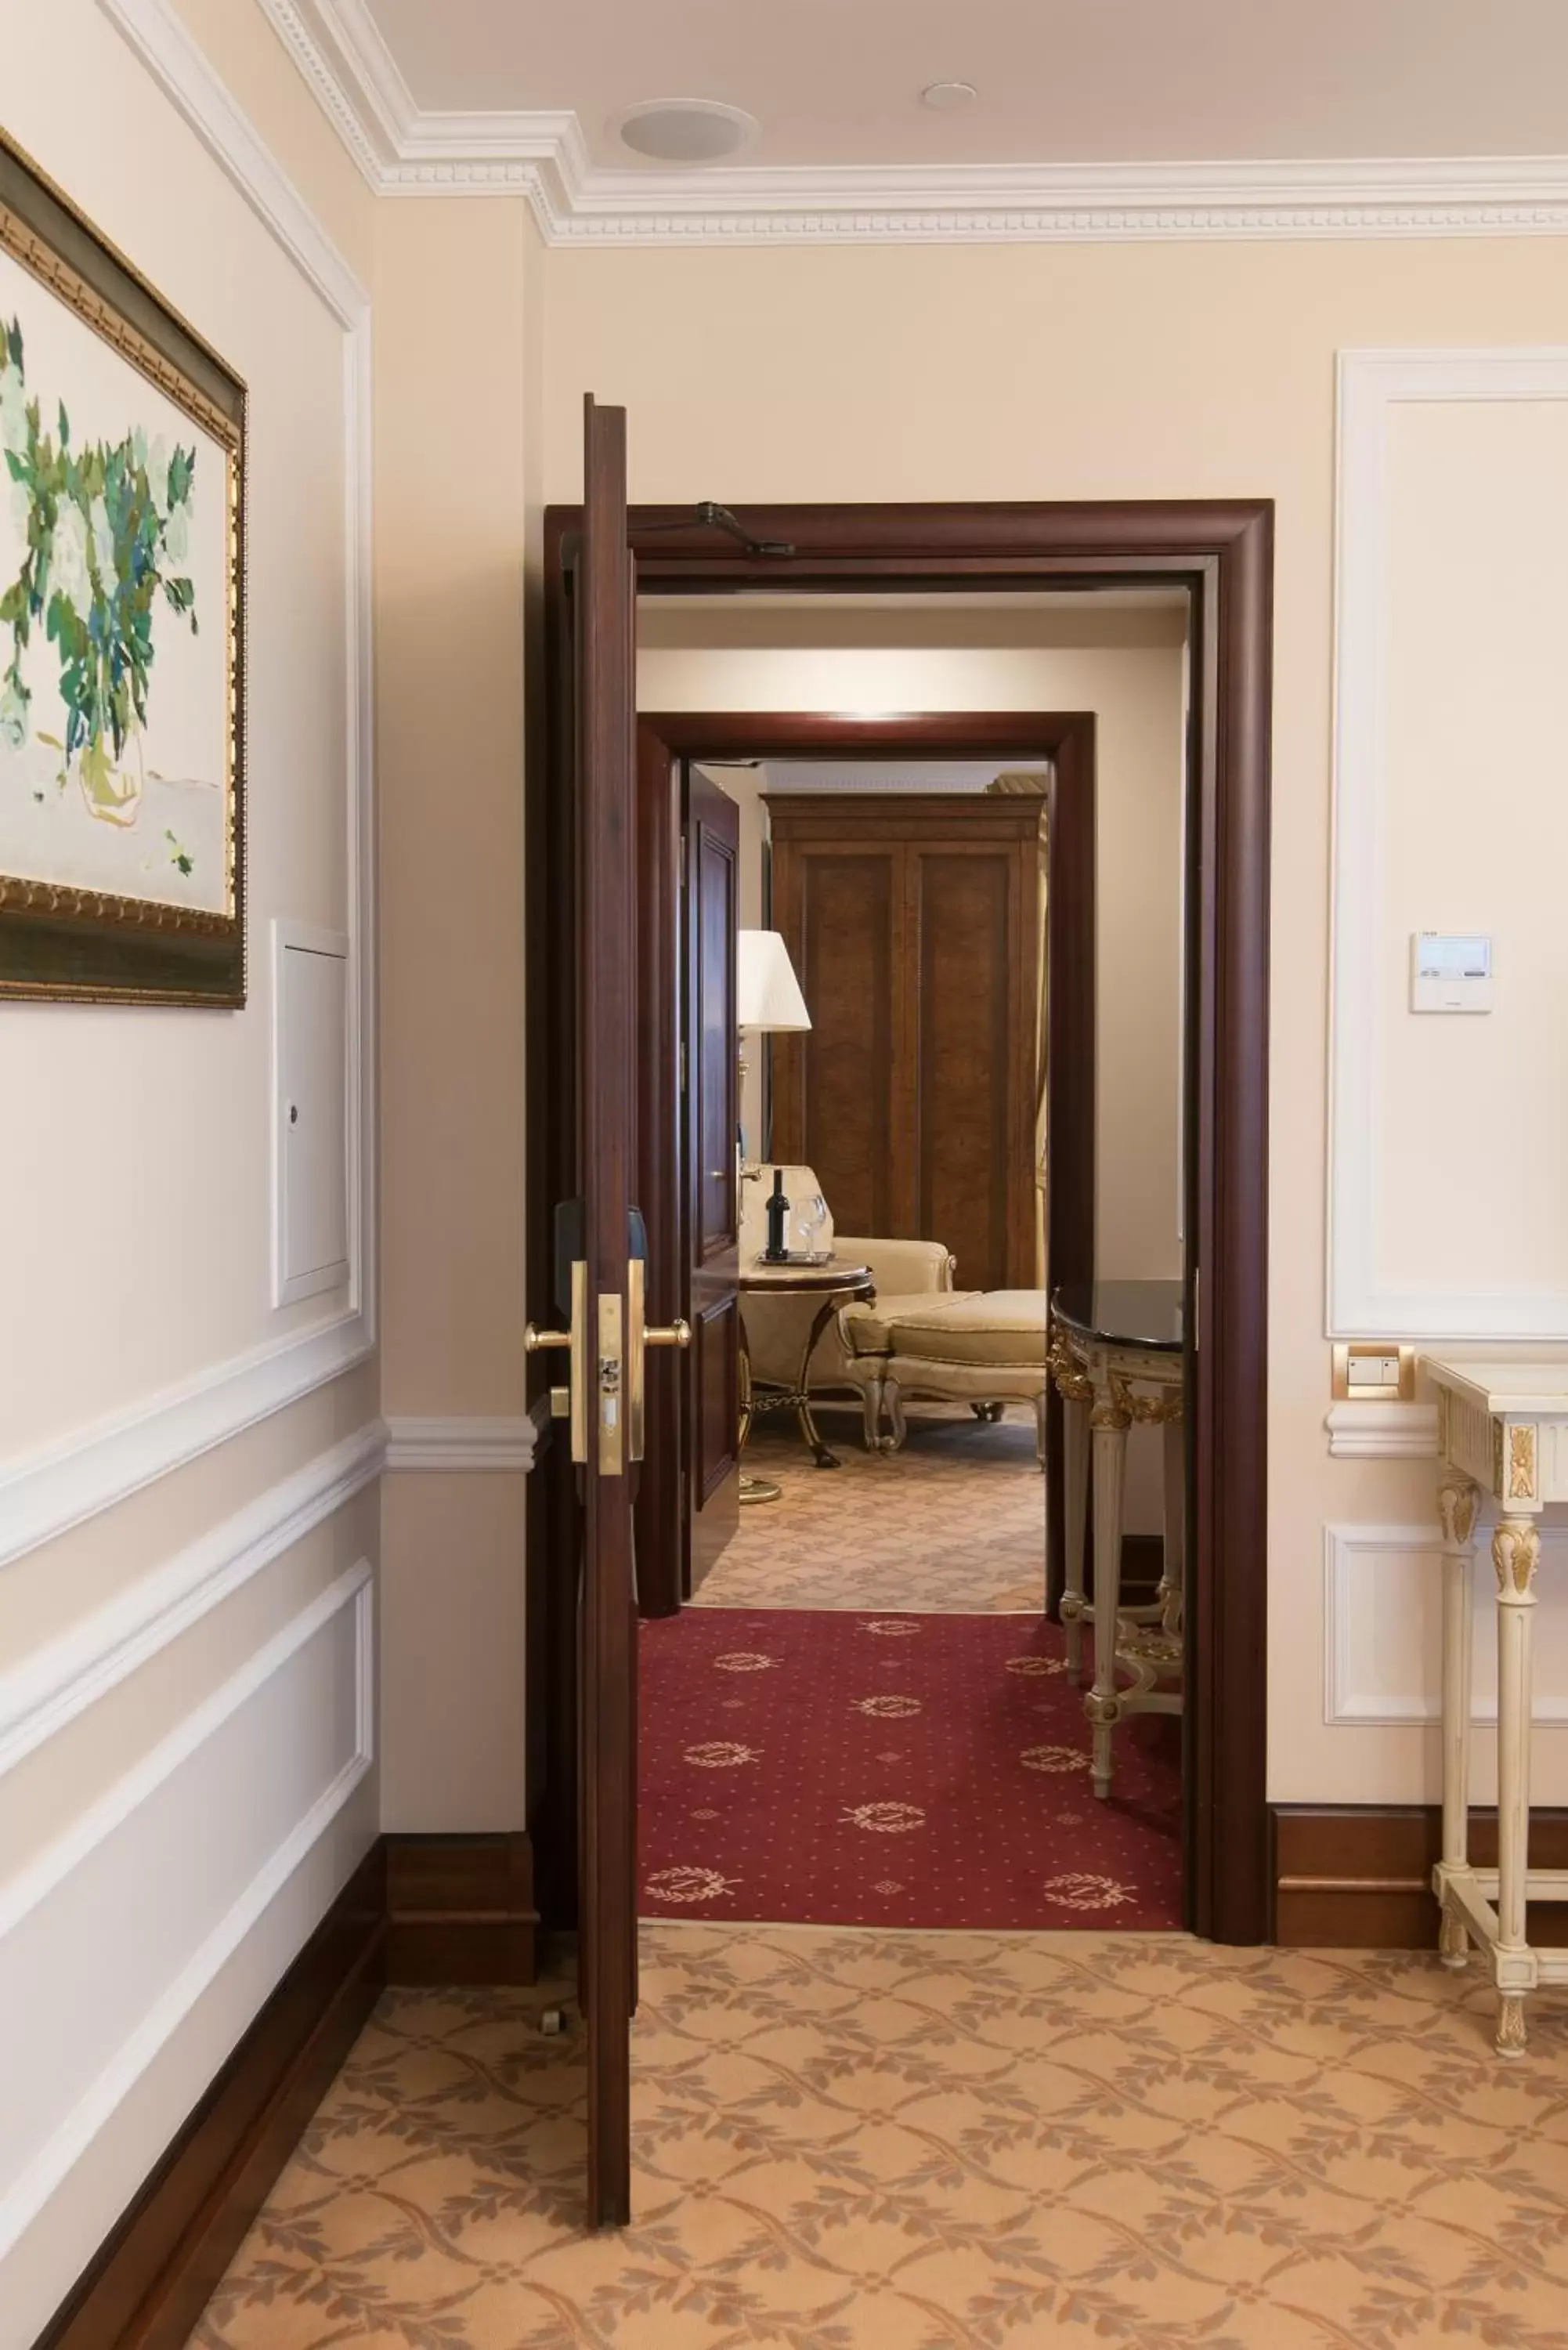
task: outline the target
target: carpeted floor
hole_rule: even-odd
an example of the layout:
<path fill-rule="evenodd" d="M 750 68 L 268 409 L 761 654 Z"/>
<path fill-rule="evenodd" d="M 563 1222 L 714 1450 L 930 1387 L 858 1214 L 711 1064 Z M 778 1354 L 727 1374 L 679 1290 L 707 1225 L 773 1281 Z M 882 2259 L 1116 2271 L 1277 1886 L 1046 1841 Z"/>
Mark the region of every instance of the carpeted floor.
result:
<path fill-rule="evenodd" d="M 534 2028 L 545 1993 L 388 1992 L 197 2329 L 205 2350 L 1031 2350 L 1054 2344 L 1143 2350 L 1562 2350 L 1568 2329 L 1568 2001 L 1542 1995 L 1524 2062 L 1501 2065 L 1490 2052 L 1492 2002 L 1476 1972 L 1457 1981 L 1423 1958 L 1218 1950 L 1171 1938 L 947 1936 L 659 1924 L 643 1929 L 642 2004 L 634 2032 L 634 2225 L 623 2234 L 582 2234 L 584 2139 L 580 2046 Z"/>
<path fill-rule="evenodd" d="M 1045 1486 L 1036 1462 L 1033 1413 L 1016 1406 L 995 1426 L 942 1408 L 912 1406 L 908 1445 L 899 1454 L 865 1452 L 858 1414 L 824 1410 L 819 1421 L 842 1466 L 817 1470 L 792 1424 L 772 1417 L 759 1424 L 745 1455 L 746 1469 L 783 1486 L 781 1501 L 742 1510 L 739 1533 L 701 1587 L 697 1605 L 729 1607 L 782 1607 L 958 1612 L 1037 1611 L 1043 1603 Z"/>
<path fill-rule="evenodd" d="M 695 1611 L 643 1625 L 640 1644 L 639 1903 L 644 1914 L 834 1924 L 1006 1929 L 1088 1925 L 1175 1929 L 1181 1921 L 1179 1725 L 1148 1717 L 1118 1733 L 1116 1791 L 1109 1804 L 1094 1799 L 1082 1696 L 1064 1673 L 1062 1631 L 1036 1617 L 773 1609 Z"/>

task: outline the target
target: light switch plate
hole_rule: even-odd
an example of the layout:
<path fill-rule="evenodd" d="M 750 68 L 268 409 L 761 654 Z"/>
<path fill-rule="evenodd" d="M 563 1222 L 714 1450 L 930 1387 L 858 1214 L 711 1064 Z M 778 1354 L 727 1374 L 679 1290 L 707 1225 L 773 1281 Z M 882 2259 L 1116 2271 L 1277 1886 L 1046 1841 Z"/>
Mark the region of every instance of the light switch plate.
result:
<path fill-rule="evenodd" d="M 1334 1346 L 1332 1392 L 1335 1400 L 1392 1402 L 1414 1399 L 1415 1349 L 1397 1342 L 1355 1341 Z"/>
<path fill-rule="evenodd" d="M 1450 934 L 1422 931 L 1411 935 L 1411 1011 L 1417 1013 L 1483 1014 L 1492 1010 L 1492 941 L 1490 936 L 1476 933 Z"/>

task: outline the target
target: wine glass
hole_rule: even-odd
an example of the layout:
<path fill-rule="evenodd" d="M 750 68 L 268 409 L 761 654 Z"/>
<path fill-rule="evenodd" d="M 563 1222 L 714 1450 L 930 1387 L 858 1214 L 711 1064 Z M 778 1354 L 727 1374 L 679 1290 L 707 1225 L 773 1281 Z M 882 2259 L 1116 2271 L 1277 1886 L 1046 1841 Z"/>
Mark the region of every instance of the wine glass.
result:
<path fill-rule="evenodd" d="M 798 1213 L 798 1228 L 803 1244 L 803 1253 L 809 1262 L 823 1262 L 826 1254 L 821 1246 L 821 1238 L 827 1222 L 828 1211 L 825 1199 L 819 1191 L 806 1196 L 801 1204 Z"/>

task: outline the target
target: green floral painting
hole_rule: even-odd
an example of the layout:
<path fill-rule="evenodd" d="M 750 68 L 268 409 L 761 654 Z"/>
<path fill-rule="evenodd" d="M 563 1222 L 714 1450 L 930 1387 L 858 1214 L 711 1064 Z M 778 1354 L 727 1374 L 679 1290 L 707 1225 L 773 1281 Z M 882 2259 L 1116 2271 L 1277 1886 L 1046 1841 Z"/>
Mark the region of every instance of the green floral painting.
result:
<path fill-rule="evenodd" d="M 10 256 L 0 251 L 0 871 L 107 896 L 225 911 L 231 891 L 229 451 L 141 369 Z"/>
<path fill-rule="evenodd" d="M 155 651 L 153 619 L 159 599 L 198 631 L 193 582 L 175 568 L 187 556 L 196 471 L 196 450 L 150 442 L 140 426 L 118 442 L 73 446 L 69 417 L 63 400 L 57 404 L 53 433 L 44 425 L 41 399 L 28 396 L 21 319 L 0 320 L 0 444 L 26 545 L 21 568 L 0 595 L 0 621 L 10 634 L 10 657 L 0 689 L 0 737 L 18 750 L 27 740 L 33 695 L 22 665 L 36 628 L 57 648 L 59 691 L 67 713 L 65 739 L 40 733 L 39 739 L 61 755 L 57 782 L 66 788 L 74 768 L 90 815 L 123 825 L 136 820 L 140 785 L 119 773 L 129 745 L 145 731 Z"/>

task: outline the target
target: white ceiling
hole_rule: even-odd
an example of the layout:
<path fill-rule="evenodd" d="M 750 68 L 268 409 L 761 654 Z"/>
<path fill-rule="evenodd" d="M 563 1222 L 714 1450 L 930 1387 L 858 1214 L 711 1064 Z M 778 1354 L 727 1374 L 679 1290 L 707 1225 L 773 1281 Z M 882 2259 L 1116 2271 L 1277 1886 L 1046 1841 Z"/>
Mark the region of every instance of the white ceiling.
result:
<path fill-rule="evenodd" d="M 622 109 L 651 98 L 698 97 L 736 103 L 760 119 L 763 135 L 743 159 L 749 166 L 992 165 L 1334 159 L 1560 156 L 1568 151 L 1568 6 L 1563 0 L 369 0 L 369 12 L 420 110 L 575 112 L 592 162 L 659 176 L 662 167 L 631 157 L 608 127 Z M 978 85 L 979 99 L 959 113 L 934 113 L 918 101 L 927 83 L 956 77 Z"/>

